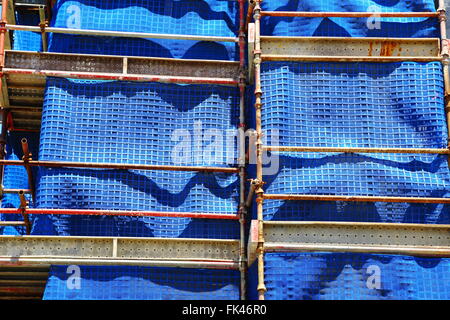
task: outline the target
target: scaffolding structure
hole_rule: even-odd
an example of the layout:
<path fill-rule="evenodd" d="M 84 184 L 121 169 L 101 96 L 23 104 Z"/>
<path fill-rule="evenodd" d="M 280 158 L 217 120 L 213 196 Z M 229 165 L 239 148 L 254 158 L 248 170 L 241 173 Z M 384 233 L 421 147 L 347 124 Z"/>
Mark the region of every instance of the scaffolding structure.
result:
<path fill-rule="evenodd" d="M 0 58 L 2 131 L 0 138 L 0 157 L 2 194 L 20 194 L 21 206 L 16 209 L 0 209 L 1 214 L 22 214 L 24 222 L 1 221 L 1 226 L 26 226 L 28 236 L 0 236 L 0 268 L 26 266 L 33 268 L 37 265 L 106 265 L 147 266 L 234 270 L 240 270 L 240 299 L 246 299 L 246 272 L 247 268 L 245 227 L 247 211 L 245 204 L 246 165 L 245 144 L 245 54 L 246 46 L 244 0 L 239 0 L 239 32 L 237 37 L 226 37 L 86 30 L 65 28 L 52 28 L 48 26 L 54 0 L 2 0 L 2 15 L 0 23 Z M 178 166 L 105 163 L 87 163 L 35 160 L 29 150 L 27 139 L 22 139 L 23 160 L 5 160 L 6 131 L 39 131 L 44 92 L 47 77 L 101 80 L 138 81 L 183 84 L 222 85 L 237 87 L 240 95 L 239 132 L 239 158 L 237 167 Z M 35 202 L 35 188 L 32 167 L 149 170 L 216 173 L 234 173 L 240 176 L 240 204 L 235 214 L 218 214 L 203 212 L 173 212 L 55 209 L 30 209 L 24 194 L 30 194 Z M 240 224 L 240 240 L 101 237 L 59 237 L 31 236 L 30 214 L 112 216 L 193 218 L 202 219 L 237 220 Z M 171 39 L 216 42 L 230 42 L 238 45 L 240 61 L 170 59 L 166 58 L 55 53 L 47 52 L 48 33 L 151 39 Z M 42 52 L 17 51 L 11 49 L 11 31 L 40 32 L 42 40 Z M 4 166 L 22 166 L 26 168 L 29 181 L 29 190 L 3 189 L 3 170 Z M 40 18 L 40 26 L 16 25 L 15 10 L 35 10 Z"/>
<path fill-rule="evenodd" d="M 316 222 L 268 222 L 263 220 L 264 200 L 308 201 L 388 202 L 407 203 L 433 203 L 450 204 L 450 199 L 446 198 L 393 197 L 284 194 L 268 194 L 264 192 L 263 155 L 268 151 L 307 152 L 311 153 L 326 152 L 349 153 L 422 154 L 450 154 L 450 144 L 446 149 L 392 148 L 326 148 L 311 146 L 304 147 L 292 146 L 264 146 L 263 139 L 262 114 L 263 110 L 261 76 L 261 65 L 263 61 L 332 62 L 395 62 L 404 61 L 425 62 L 438 61 L 442 62 L 445 87 L 445 110 L 447 117 L 447 126 L 450 130 L 450 89 L 449 66 L 449 45 L 446 33 L 446 11 L 444 1 L 440 0 L 438 10 L 434 12 L 303 12 L 262 11 L 261 0 L 250 0 L 247 17 L 249 35 L 250 73 L 255 82 L 255 98 L 257 139 L 256 144 L 257 174 L 250 192 L 256 194 L 257 220 L 252 222 L 248 247 L 250 265 L 256 260 L 258 265 L 258 295 L 260 300 L 264 300 L 267 289 L 265 283 L 264 255 L 268 252 L 344 252 L 401 254 L 429 257 L 450 257 L 449 225 L 366 223 Z M 370 38 L 286 37 L 261 36 L 261 20 L 265 17 L 375 17 L 431 17 L 439 20 L 441 39 Z"/>
<path fill-rule="evenodd" d="M 441 62 L 444 76 L 446 124 L 450 133 L 450 53 L 446 30 L 446 12 L 443 0 L 439 1 L 437 12 L 298 12 L 262 11 L 261 0 L 248 0 L 248 11 L 244 0 L 239 0 L 239 29 L 237 37 L 225 37 L 88 30 L 48 27 L 53 0 L 2 0 L 2 15 L 0 23 L 0 100 L 2 123 L 0 138 L 0 178 L 1 194 L 19 194 L 20 208 L 1 208 L 0 213 L 21 215 L 24 221 L 1 221 L 0 226 L 24 226 L 28 232 L 26 236 L 0 236 L 0 269 L 24 271 L 38 269 L 39 277 L 48 272 L 48 265 L 115 265 L 240 270 L 240 298 L 247 299 L 247 268 L 255 262 L 258 267 L 258 298 L 264 300 L 267 290 L 265 282 L 264 254 L 274 252 L 332 252 L 377 253 L 431 257 L 450 257 L 450 225 L 402 224 L 381 223 L 264 221 L 264 200 L 417 203 L 450 204 L 450 198 L 437 198 L 370 196 L 345 196 L 310 194 L 267 194 L 264 189 L 263 156 L 268 152 L 322 153 L 425 154 L 448 155 L 450 160 L 450 138 L 448 148 L 355 148 L 264 145 L 262 118 L 263 112 L 261 66 L 264 61 L 331 62 Z M 26 139 L 21 140 L 23 160 L 5 160 L 6 131 L 39 131 L 45 86 L 47 77 L 106 80 L 234 86 L 239 90 L 239 158 L 237 167 L 182 166 L 50 161 L 40 161 L 33 158 Z M 239 175 L 239 206 L 234 214 L 222 214 L 203 212 L 171 212 L 30 208 L 25 195 L 29 194 L 35 202 L 33 167 L 147 170 L 217 173 L 233 173 Z M 138 217 L 162 217 L 229 220 L 240 221 L 240 240 L 159 238 L 30 236 L 31 226 L 29 215 L 53 215 L 121 216 Z M 439 21 L 441 38 L 363 38 L 333 37 L 281 37 L 261 35 L 261 20 L 265 17 L 373 17 L 435 18 Z M 167 58 L 59 53 L 48 52 L 48 33 L 113 37 L 169 39 L 236 43 L 239 48 L 239 61 L 171 59 Z M 255 84 L 256 140 L 256 178 L 250 181 L 250 187 L 246 191 L 248 157 L 245 136 L 246 87 L 249 82 Z M 41 34 L 43 52 L 16 51 L 11 49 L 11 31 L 37 32 Z M 29 189 L 3 189 L 4 166 L 21 166 L 27 170 Z M 40 26 L 17 25 L 14 14 L 15 10 L 34 10 L 40 17 Z M 257 219 L 249 223 L 250 209 L 255 199 Z M 32 296 L 37 294 L 36 286 L 22 291 Z M 42 289 L 42 278 L 32 283 Z M 17 284 L 17 280 L 8 280 L 11 285 Z"/>

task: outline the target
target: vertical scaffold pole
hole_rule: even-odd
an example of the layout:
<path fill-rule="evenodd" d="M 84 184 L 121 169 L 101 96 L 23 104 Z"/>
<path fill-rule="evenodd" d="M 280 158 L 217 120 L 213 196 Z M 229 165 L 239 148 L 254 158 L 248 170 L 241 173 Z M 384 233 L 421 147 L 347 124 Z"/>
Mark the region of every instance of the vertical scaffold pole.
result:
<path fill-rule="evenodd" d="M 0 25 L 1 29 L 0 34 L 0 92 L 1 113 L 2 125 L 0 139 L 0 159 L 4 160 L 6 156 L 5 149 L 6 145 L 7 125 L 7 120 L 8 110 L 4 107 L 7 107 L 7 100 L 5 96 L 7 93 L 6 83 L 3 72 L 3 68 L 5 63 L 5 52 L 6 38 L 8 34 L 5 27 L 6 27 L 8 16 L 8 0 L 2 0 L 2 5 Z M 3 188 L 4 166 L 0 167 L 0 187 L 3 193 Z M 1 197 L 3 197 L 2 193 Z"/>
<path fill-rule="evenodd" d="M 239 158 L 238 162 L 239 166 L 240 186 L 240 206 L 239 210 L 240 232 L 240 260 L 241 288 L 240 292 L 241 300 L 246 300 L 247 294 L 247 280 L 246 276 L 247 272 L 247 265 L 245 239 L 245 229 L 247 217 L 247 210 L 245 206 L 246 197 L 245 196 L 246 167 L 245 128 L 245 90 L 246 86 L 245 65 L 245 47 L 246 43 L 245 36 L 244 0 L 239 0 L 239 47 L 240 67 L 239 82 L 240 104 L 240 110 L 238 134 L 239 136 Z"/>
<path fill-rule="evenodd" d="M 257 248 L 258 268 L 258 294 L 259 300 L 264 300 L 267 289 L 266 290 L 264 275 L 264 244 L 263 221 L 263 210 L 264 192 L 262 188 L 263 176 L 263 146 L 262 139 L 263 135 L 262 128 L 262 94 L 263 94 L 261 86 L 261 48 L 260 37 L 261 21 L 261 0 L 256 0 L 254 10 L 255 32 L 254 69 L 255 67 L 255 96 L 256 100 L 255 104 L 256 114 L 256 125 L 257 139 L 256 143 L 257 161 L 257 176 L 256 178 L 259 183 L 259 185 L 255 192 L 256 196 L 257 208 L 258 232 L 258 244 Z"/>
<path fill-rule="evenodd" d="M 447 19 L 445 5 L 445 0 L 439 0 L 439 6 L 438 10 L 439 16 L 439 20 L 441 39 L 441 45 L 442 51 L 441 51 L 443 67 L 444 83 L 444 93 L 445 109 L 447 124 L 448 135 L 447 142 L 447 148 L 450 148 L 450 81 L 449 64 L 450 60 L 449 51 L 449 45 L 447 37 L 447 29 L 446 31 L 447 23 Z M 448 157 L 448 162 L 450 167 L 450 157 Z"/>

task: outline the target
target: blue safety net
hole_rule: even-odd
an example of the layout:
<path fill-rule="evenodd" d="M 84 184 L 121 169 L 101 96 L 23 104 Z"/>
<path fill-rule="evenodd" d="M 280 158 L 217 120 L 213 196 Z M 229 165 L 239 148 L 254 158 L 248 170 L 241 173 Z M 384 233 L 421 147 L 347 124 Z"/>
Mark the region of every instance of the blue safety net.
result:
<path fill-rule="evenodd" d="M 238 1 L 211 0 L 207 1 L 189 0 L 178 1 L 174 0 L 114 0 L 106 2 L 102 0 L 59 0 L 55 6 L 51 26 L 64 28 L 167 34 L 177 34 L 209 36 L 235 37 L 239 28 Z M 230 42 L 215 42 L 184 40 L 149 39 L 114 37 L 79 36 L 74 35 L 52 34 L 49 41 L 49 51 L 59 52 L 144 56 L 195 59 L 205 59 L 238 60 L 238 53 L 236 43 Z"/>
<path fill-rule="evenodd" d="M 36 51 L 42 51 L 42 39 L 41 34 L 36 32 L 22 31 L 13 31 L 13 50 Z M 33 26 L 35 27 L 39 26 L 40 22 L 39 14 L 35 12 L 23 11 L 16 11 L 16 24 L 21 25 Z"/>
<path fill-rule="evenodd" d="M 263 35 L 286 36 L 308 36 L 363 37 L 438 37 L 438 22 L 437 18 L 384 18 L 374 16 L 369 18 L 327 18 L 281 17 L 262 17 L 261 24 L 261 31 Z M 419 0 L 415 1 L 401 0 L 304 0 L 275 0 L 273 1 L 264 1 L 261 8 L 265 11 L 296 11 L 319 12 L 417 12 L 436 12 L 434 0 Z"/>
<path fill-rule="evenodd" d="M 141 267 L 82 267 L 78 270 L 70 269 L 66 266 L 52 266 L 43 299 L 50 300 L 173 300 L 239 300 L 239 272 L 231 270 L 213 270 Z M 79 270 L 79 281 L 74 278 Z"/>
<path fill-rule="evenodd" d="M 417 148 L 447 148 L 447 130 L 444 106 L 444 91 L 442 67 L 441 63 L 327 63 L 265 62 L 262 66 L 263 115 L 262 125 L 265 136 L 265 145 L 302 147 Z M 354 254 L 297 254 L 266 254 L 265 275 L 268 299 L 449 299 L 450 287 L 441 280 L 448 277 L 449 260 Z M 306 194 L 364 196 L 449 197 L 450 184 L 447 157 L 441 155 L 309 153 L 270 152 L 264 174 L 265 189 L 268 194 Z M 450 223 L 449 207 L 441 204 L 374 203 L 265 200 L 264 205 L 264 219 L 283 221 L 335 221 L 446 224 Z M 382 18 L 379 29 L 368 28 L 368 18 L 331 18 L 280 18 L 262 17 L 262 32 L 267 35 L 289 36 L 410 37 L 438 37 L 437 19 L 406 18 Z M 386 12 L 435 11 L 433 1 L 272 1 L 263 3 L 263 10 L 292 11 L 377 11 Z M 373 289 L 367 286 L 367 269 L 374 265 L 381 269 L 381 289 Z M 256 271 L 252 267 L 249 278 L 252 297 L 256 297 Z M 374 4 L 380 8 L 368 10 Z"/>
<path fill-rule="evenodd" d="M 443 75 L 440 63 L 418 63 L 408 62 L 392 64 L 359 63 L 286 63 L 263 63 L 262 78 L 264 111 L 262 119 L 268 145 L 315 147 L 405 148 L 447 148 L 447 133 L 443 97 Z M 300 194 L 429 197 L 449 197 L 450 178 L 446 156 L 434 155 L 354 154 L 324 153 L 301 153 L 271 152 L 272 163 L 267 169 L 265 178 L 267 192 L 273 194 Z M 315 220 L 428 223 L 448 223 L 450 218 L 447 206 L 432 204 L 402 204 L 382 203 L 368 204 L 333 202 L 299 202 L 270 200 L 265 202 L 264 217 L 268 220 Z"/>
<path fill-rule="evenodd" d="M 414 300 L 450 300 L 450 259 L 418 258 L 403 256 L 398 256 L 363 254 L 307 253 L 271 253 L 265 255 L 265 269 L 267 292 L 265 298 L 275 300 Z"/>
<path fill-rule="evenodd" d="M 39 141 L 39 133 L 17 132 L 8 132 L 7 136 L 6 155 L 6 160 L 21 160 L 23 155 L 21 141 L 24 137 L 28 140 L 29 149 L 34 159 L 37 159 L 38 155 Z M 29 189 L 27 170 L 22 166 L 5 166 L 4 169 L 3 188 L 8 189 Z M 7 193 L 3 195 L 1 205 L 2 208 L 20 208 L 20 200 L 18 194 L 13 194 Z M 0 234 L 7 235 L 13 235 L 24 234 L 26 228 L 22 227 L 17 227 L 7 226 L 5 227 L 0 227 Z M 23 221 L 22 215 L 14 214 L 0 214 L 0 221 Z M 31 197 L 28 193 L 26 197 L 29 201 L 29 207 L 34 207 L 35 204 L 31 201 Z M 33 168 L 34 176 L 38 171 Z M 34 217 L 30 216 L 31 221 Z"/>
<path fill-rule="evenodd" d="M 236 88 L 216 86 L 187 86 L 150 83 L 100 82 L 57 79 L 48 79 L 42 121 L 40 152 L 40 160 L 182 166 L 188 165 L 195 166 L 236 167 L 236 129 L 238 118 L 238 93 Z M 239 199 L 237 174 L 163 171 L 76 169 L 40 168 L 38 181 L 37 198 L 38 208 L 53 208 L 135 210 L 165 212 L 184 212 L 237 214 Z M 68 217 L 37 217 L 34 230 L 38 233 L 81 235 L 102 235 L 217 238 L 238 238 L 238 222 L 211 220 L 193 220 L 189 218 L 84 217 L 74 216 Z M 227 143 L 222 135 L 228 132 L 231 143 Z"/>

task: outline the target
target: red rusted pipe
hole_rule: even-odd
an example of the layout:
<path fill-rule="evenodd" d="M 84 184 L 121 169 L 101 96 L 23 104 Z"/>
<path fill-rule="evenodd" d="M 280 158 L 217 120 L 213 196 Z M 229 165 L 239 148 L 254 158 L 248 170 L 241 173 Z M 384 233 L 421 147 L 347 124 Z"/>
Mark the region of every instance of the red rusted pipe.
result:
<path fill-rule="evenodd" d="M 249 30 L 248 29 L 248 24 L 251 23 L 253 16 L 253 11 L 256 4 L 254 0 L 251 0 L 250 2 L 249 0 L 249 4 L 246 17 L 245 26 L 245 31 Z"/>
<path fill-rule="evenodd" d="M 3 68 L 5 64 L 5 45 L 7 33 L 7 30 L 5 29 L 7 22 L 7 16 L 8 0 L 2 0 L 2 11 L 1 15 L 2 15 L 0 23 L 0 29 L 1 27 L 0 34 L 0 68 Z"/>
<path fill-rule="evenodd" d="M 328 195 L 307 195 L 309 194 L 301 195 L 275 194 L 264 194 L 263 197 L 268 200 L 276 200 L 299 201 L 332 201 L 365 202 L 375 202 L 398 203 L 410 203 L 433 204 L 450 204 L 450 198 L 443 198 L 411 197 L 396 197 L 374 196 L 350 196 Z"/>
<path fill-rule="evenodd" d="M 227 220 L 238 220 L 240 215 L 234 214 L 225 214 L 203 213 L 175 212 L 164 212 L 142 211 L 130 211 L 108 210 L 98 210 L 76 209 L 42 209 L 26 208 L 26 214 L 47 215 L 79 215 L 102 216 L 119 216 L 142 217 L 162 217 L 185 218 L 204 219 Z M 21 209 L 9 208 L 0 209 L 0 213 L 5 214 L 22 214 Z"/>
<path fill-rule="evenodd" d="M 27 172 L 28 180 L 29 187 L 31 192 L 33 202 L 37 201 L 36 200 L 35 189 L 35 185 L 34 181 L 33 174 L 30 164 L 30 161 L 32 161 L 32 155 L 29 150 L 27 139 L 23 138 L 21 141 L 23 153 L 23 164 Z"/>
<path fill-rule="evenodd" d="M 26 231 L 27 235 L 30 235 L 31 233 L 31 223 L 29 219 L 28 213 L 26 212 L 28 207 L 28 201 L 26 200 L 24 191 L 20 190 L 18 194 L 19 194 L 20 202 L 21 203 L 20 206 L 19 210 L 21 215 L 22 215 L 24 222 L 26 226 Z"/>
<path fill-rule="evenodd" d="M 42 70 L 32 70 L 10 69 L 8 68 L 3 71 L 7 74 L 38 75 L 41 76 L 53 77 L 72 78 L 82 79 L 103 80 L 133 81 L 170 83 L 189 84 L 207 84 L 222 85 L 237 86 L 240 82 L 236 79 L 227 79 L 207 78 L 185 77 L 158 76 L 132 75 L 92 73 L 86 72 L 82 73 Z"/>
<path fill-rule="evenodd" d="M 130 170 L 156 170 L 169 171 L 192 172 L 206 172 L 211 173 L 215 172 L 226 173 L 239 173 L 239 168 L 216 167 L 186 166 L 176 166 L 154 165 L 126 164 L 104 163 L 85 163 L 75 162 L 53 161 L 30 161 L 27 163 L 31 167 L 40 167 L 63 168 L 80 168 L 103 169 Z M 24 161 L 16 160 L 0 160 L 0 166 L 3 165 L 24 166 Z"/>

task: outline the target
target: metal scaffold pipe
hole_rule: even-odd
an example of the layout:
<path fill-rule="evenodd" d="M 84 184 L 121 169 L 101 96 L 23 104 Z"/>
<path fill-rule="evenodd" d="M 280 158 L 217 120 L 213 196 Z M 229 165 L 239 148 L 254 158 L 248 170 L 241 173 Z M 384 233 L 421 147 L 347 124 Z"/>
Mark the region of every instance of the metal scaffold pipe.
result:
<path fill-rule="evenodd" d="M 257 180 L 261 182 L 255 192 L 257 196 L 256 200 L 257 204 L 258 234 L 258 244 L 257 248 L 258 264 L 258 294 L 259 300 L 264 300 L 267 289 L 266 289 L 264 277 L 264 246 L 263 215 L 263 210 L 264 192 L 262 188 L 263 174 L 263 166 L 262 117 L 262 101 L 261 74 L 261 31 L 261 0 L 257 0 L 254 9 L 255 33 L 254 67 L 255 69 L 255 93 L 256 99 L 255 103 L 256 113 L 256 124 L 257 140 L 256 144 L 257 160 Z"/>
<path fill-rule="evenodd" d="M 151 33 L 133 32 L 117 31 L 95 30 L 84 29 L 62 28 L 42 26 L 38 27 L 22 25 L 15 25 L 7 24 L 2 28 L 8 30 L 51 33 L 69 34 L 76 35 L 96 36 L 119 37 L 149 39 L 183 40 L 217 42 L 231 42 L 235 43 L 239 42 L 239 39 L 235 37 L 207 36 L 174 34 L 163 34 Z"/>
<path fill-rule="evenodd" d="M 300 147 L 278 146 L 264 146 L 264 150 L 268 151 L 281 152 L 291 152 L 326 153 L 374 153 L 379 154 L 383 153 L 388 154 L 435 154 L 450 155 L 450 150 L 446 149 L 404 148 L 360 148 L 330 147 Z"/>
<path fill-rule="evenodd" d="M 326 195 L 304 194 L 300 195 L 280 194 L 264 194 L 264 199 L 271 200 L 305 201 L 329 201 L 366 202 L 376 202 L 399 203 L 411 203 L 434 204 L 450 204 L 450 198 L 441 198 L 399 197 L 371 196 L 359 196 L 337 195 Z"/>
<path fill-rule="evenodd" d="M 26 213 L 36 215 L 80 215 L 103 216 L 118 216 L 141 217 L 161 217 L 182 218 L 205 219 L 230 220 L 238 220 L 240 215 L 234 214 L 206 213 L 186 212 L 167 212 L 145 211 L 105 210 L 75 209 L 64 209 L 26 208 Z M 17 209 L 13 208 L 0 208 L 0 214 L 21 214 L 22 212 L 21 208 Z M 23 190 L 19 190 L 19 191 L 26 192 Z"/>
<path fill-rule="evenodd" d="M 30 222 L 28 214 L 27 215 L 26 210 L 28 207 L 28 201 L 26 200 L 24 191 L 20 190 L 18 194 L 19 195 L 20 203 L 20 210 L 26 227 L 26 231 L 27 235 L 30 235 L 31 233 L 31 222 Z"/>
<path fill-rule="evenodd" d="M 57 161 L 40 161 L 28 160 L 27 165 L 31 167 L 67 168 L 80 168 L 103 169 L 133 170 L 152 170 L 169 171 L 192 172 L 199 172 L 212 173 L 216 172 L 221 173 L 239 173 L 239 168 L 227 167 L 214 167 L 192 166 L 181 166 L 159 165 L 130 164 L 110 163 L 92 163 L 88 162 L 84 163 L 79 162 Z M 23 166 L 25 165 L 24 161 L 16 160 L 0 160 L 0 165 L 3 166 L 7 165 L 18 166 Z"/>
<path fill-rule="evenodd" d="M 261 11 L 261 16 L 282 17 L 295 17 L 318 18 L 359 18 L 381 17 L 394 18 L 428 18 L 437 17 L 439 13 L 433 12 L 305 12 L 283 11 Z"/>
<path fill-rule="evenodd" d="M 35 204 L 36 201 L 36 197 L 35 186 L 32 169 L 30 163 L 32 160 L 32 154 L 29 150 L 27 139 L 24 138 L 21 140 L 23 155 L 22 161 L 27 173 L 28 179 L 28 184 L 31 191 L 32 199 Z"/>
<path fill-rule="evenodd" d="M 245 140 L 245 90 L 246 86 L 245 65 L 245 45 L 246 47 L 245 33 L 244 0 L 239 0 L 239 59 L 240 63 L 239 86 L 239 103 L 240 107 L 238 135 L 239 135 L 239 159 L 240 195 L 239 214 L 240 230 L 240 257 L 241 291 L 241 300 L 246 300 L 247 292 L 247 277 L 246 279 L 247 269 L 246 248 L 245 229 L 247 217 L 247 211 L 244 204 L 245 200 L 246 163 Z"/>

